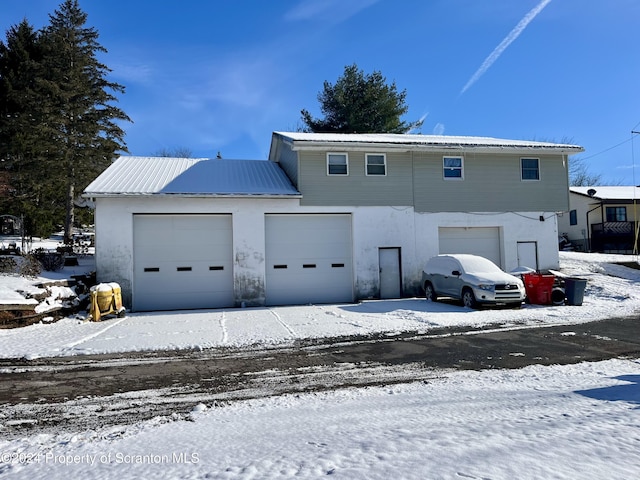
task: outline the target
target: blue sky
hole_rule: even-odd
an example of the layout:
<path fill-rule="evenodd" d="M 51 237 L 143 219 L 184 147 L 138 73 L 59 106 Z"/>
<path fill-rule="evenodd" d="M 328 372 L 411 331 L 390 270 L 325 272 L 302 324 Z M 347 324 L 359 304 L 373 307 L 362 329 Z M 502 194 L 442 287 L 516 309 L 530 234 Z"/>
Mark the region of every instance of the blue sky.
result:
<path fill-rule="evenodd" d="M 377 70 L 407 93 L 408 122 L 424 117 L 423 134 L 464 135 L 576 143 L 587 149 L 581 156 L 593 174 L 601 174 L 605 184 L 640 184 L 640 136 L 630 132 L 640 128 L 640 3 L 635 0 L 221 0 L 212 1 L 79 0 L 90 25 L 100 32 L 100 42 L 109 52 L 101 59 L 113 70 L 111 79 L 127 87 L 118 104 L 135 122 L 126 125 L 128 150 L 135 155 L 152 155 L 162 149 L 186 147 L 197 157 L 214 157 L 219 150 L 224 158 L 266 159 L 272 131 L 296 129 L 300 124 L 300 111 L 303 107 L 320 116 L 317 95 L 326 79 L 333 83 L 353 62 L 367 73 Z M 0 0 L 0 26 L 2 33 L 25 18 L 37 28 L 43 27 L 62 0 Z"/>

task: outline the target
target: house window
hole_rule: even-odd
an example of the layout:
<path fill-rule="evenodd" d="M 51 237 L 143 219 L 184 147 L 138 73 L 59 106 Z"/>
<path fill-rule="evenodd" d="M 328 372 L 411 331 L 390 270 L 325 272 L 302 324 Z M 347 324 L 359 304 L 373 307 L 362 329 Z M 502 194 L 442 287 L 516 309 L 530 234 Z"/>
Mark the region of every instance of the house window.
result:
<path fill-rule="evenodd" d="M 386 176 L 386 158 L 385 154 L 366 154 L 366 176 Z"/>
<path fill-rule="evenodd" d="M 570 225 L 577 225 L 577 210 L 574 209 L 569 212 L 570 218 Z"/>
<path fill-rule="evenodd" d="M 443 157 L 443 177 L 446 179 L 463 179 L 463 157 Z"/>
<path fill-rule="evenodd" d="M 539 159 L 535 158 L 521 158 L 521 180 L 540 180 Z"/>
<path fill-rule="evenodd" d="M 606 207 L 606 222 L 626 222 L 627 218 L 626 207 Z"/>
<path fill-rule="evenodd" d="M 327 175 L 348 175 L 348 155 L 345 153 L 327 153 Z"/>

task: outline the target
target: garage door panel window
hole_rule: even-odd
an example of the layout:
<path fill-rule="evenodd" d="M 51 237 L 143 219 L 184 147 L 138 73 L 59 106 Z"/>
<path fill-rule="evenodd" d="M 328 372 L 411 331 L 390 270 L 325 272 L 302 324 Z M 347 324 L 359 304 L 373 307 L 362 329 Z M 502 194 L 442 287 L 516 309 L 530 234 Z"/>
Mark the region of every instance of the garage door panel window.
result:
<path fill-rule="evenodd" d="M 348 163 L 348 153 L 327 153 L 327 175 L 336 175 L 345 176 L 349 174 Z"/>

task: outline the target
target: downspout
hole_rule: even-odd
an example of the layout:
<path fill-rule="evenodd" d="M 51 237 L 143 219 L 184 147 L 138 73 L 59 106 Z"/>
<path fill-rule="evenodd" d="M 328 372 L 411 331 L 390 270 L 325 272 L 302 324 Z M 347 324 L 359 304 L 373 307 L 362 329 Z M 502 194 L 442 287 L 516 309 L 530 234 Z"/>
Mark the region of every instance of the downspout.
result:
<path fill-rule="evenodd" d="M 602 207 L 602 204 L 586 212 L 586 226 L 587 242 L 587 246 L 590 253 L 592 251 L 591 246 L 591 238 L 589 224 L 589 214 L 594 211 Z"/>
<path fill-rule="evenodd" d="M 637 199 L 634 198 L 634 210 L 635 232 L 635 236 L 633 250 L 633 255 L 638 255 L 638 242 L 640 231 L 640 219 L 638 218 L 637 211 L 637 207 L 638 203 Z M 634 191 L 635 193 L 635 188 Z"/>

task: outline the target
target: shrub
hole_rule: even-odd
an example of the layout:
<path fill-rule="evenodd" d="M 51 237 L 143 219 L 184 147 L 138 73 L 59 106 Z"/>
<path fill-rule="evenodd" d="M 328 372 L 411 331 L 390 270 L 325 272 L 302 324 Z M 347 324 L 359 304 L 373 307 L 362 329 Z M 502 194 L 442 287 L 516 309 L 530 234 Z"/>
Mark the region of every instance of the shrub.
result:
<path fill-rule="evenodd" d="M 18 273 L 22 276 L 29 277 L 37 277 L 41 273 L 42 267 L 40 262 L 37 257 L 33 254 L 29 254 L 22 257 L 22 260 L 18 269 Z"/>
<path fill-rule="evenodd" d="M 50 252 L 43 249 L 37 249 L 33 251 L 33 254 L 42 266 L 43 269 L 47 271 L 57 271 L 63 268 L 64 264 L 64 256 L 62 253 L 54 252 Z"/>
<path fill-rule="evenodd" d="M 0 257 L 0 273 L 16 273 L 17 265 L 17 264 L 14 258 L 8 257 Z"/>

